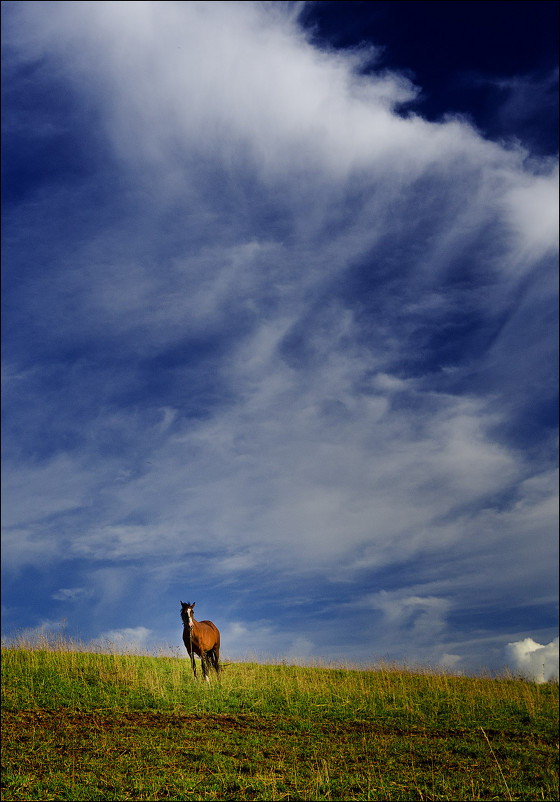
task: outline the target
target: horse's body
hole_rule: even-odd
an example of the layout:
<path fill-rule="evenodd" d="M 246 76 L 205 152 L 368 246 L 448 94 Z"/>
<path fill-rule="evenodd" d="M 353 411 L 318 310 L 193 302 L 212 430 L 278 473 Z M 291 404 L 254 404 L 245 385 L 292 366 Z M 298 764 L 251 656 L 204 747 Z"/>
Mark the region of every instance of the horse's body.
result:
<path fill-rule="evenodd" d="M 208 669 L 208 661 L 214 668 L 218 676 L 220 671 L 219 660 L 220 636 L 219 630 L 212 622 L 207 620 L 199 622 L 194 620 L 193 611 L 195 604 L 181 602 L 181 616 L 184 624 L 183 635 L 183 641 L 189 655 L 195 680 L 197 678 L 194 654 L 200 657 L 204 679 L 209 682 Z"/>

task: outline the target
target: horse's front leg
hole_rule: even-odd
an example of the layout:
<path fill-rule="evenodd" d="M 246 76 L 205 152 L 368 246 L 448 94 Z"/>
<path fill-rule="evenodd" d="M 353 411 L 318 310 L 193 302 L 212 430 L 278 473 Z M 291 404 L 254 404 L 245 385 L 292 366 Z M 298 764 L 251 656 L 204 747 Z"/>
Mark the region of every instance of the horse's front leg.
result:
<path fill-rule="evenodd" d="M 189 641 L 187 644 L 187 648 L 188 654 L 190 658 L 194 677 L 195 681 L 197 679 L 196 670 L 194 650 L 191 642 Z"/>
<path fill-rule="evenodd" d="M 185 628 L 183 636 L 183 640 L 189 657 L 190 659 L 194 677 L 195 681 L 197 679 L 195 662 L 195 658 L 194 649 L 191 636 L 189 632 Z"/>

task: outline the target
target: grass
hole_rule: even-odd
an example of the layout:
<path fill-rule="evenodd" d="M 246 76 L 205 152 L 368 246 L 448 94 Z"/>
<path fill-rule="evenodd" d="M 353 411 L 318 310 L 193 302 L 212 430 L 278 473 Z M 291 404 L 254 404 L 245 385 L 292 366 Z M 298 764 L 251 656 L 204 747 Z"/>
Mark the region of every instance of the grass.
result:
<path fill-rule="evenodd" d="M 13 644 L 2 649 L 2 799 L 7 800 L 214 800 L 218 799 L 329 800 L 558 799 L 558 684 L 535 684 L 516 678 L 460 677 L 439 672 L 392 666 L 363 669 L 234 663 L 224 666 L 221 682 L 195 683 L 186 658 L 89 651 L 64 639 L 55 644 Z"/>

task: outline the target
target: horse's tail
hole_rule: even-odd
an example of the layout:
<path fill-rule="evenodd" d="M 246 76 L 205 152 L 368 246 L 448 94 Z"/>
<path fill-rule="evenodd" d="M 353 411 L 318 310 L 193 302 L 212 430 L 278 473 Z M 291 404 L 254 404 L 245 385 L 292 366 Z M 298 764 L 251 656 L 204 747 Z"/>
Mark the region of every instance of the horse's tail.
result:
<path fill-rule="evenodd" d="M 220 673 L 221 667 L 219 663 L 219 646 L 215 645 L 209 653 L 211 658 L 212 665 L 218 674 Z"/>

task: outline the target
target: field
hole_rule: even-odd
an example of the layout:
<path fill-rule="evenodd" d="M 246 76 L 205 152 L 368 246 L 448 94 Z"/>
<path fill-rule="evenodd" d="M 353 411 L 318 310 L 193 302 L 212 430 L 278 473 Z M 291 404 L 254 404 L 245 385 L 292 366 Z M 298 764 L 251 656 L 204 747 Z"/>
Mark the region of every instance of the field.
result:
<path fill-rule="evenodd" d="M 91 652 L 65 641 L 55 645 L 17 644 L 2 649 L 2 799 L 7 800 L 448 800 L 558 800 L 558 683 L 537 685 L 517 678 L 464 677 L 387 665 L 368 669 L 234 663 L 225 665 L 220 682 L 195 683 L 186 658 Z"/>

